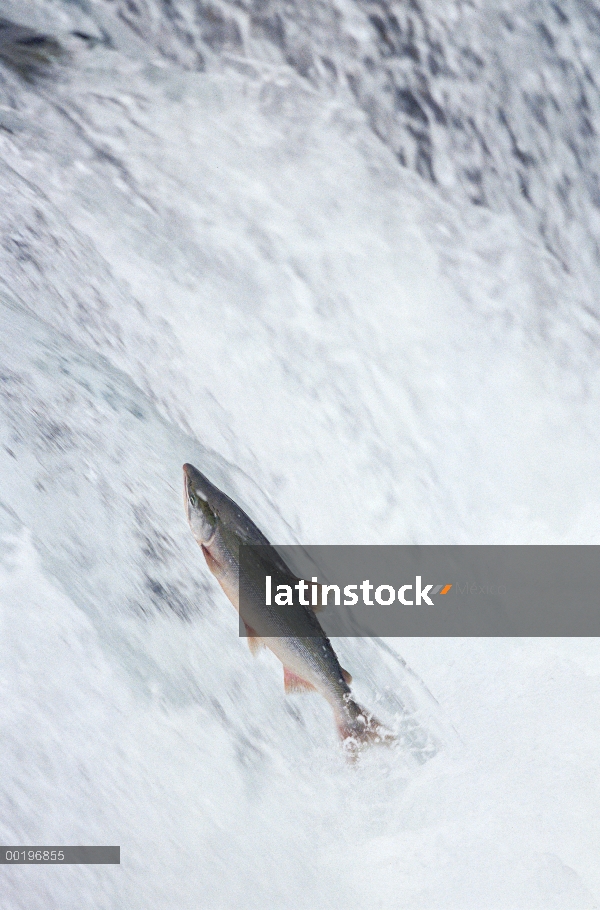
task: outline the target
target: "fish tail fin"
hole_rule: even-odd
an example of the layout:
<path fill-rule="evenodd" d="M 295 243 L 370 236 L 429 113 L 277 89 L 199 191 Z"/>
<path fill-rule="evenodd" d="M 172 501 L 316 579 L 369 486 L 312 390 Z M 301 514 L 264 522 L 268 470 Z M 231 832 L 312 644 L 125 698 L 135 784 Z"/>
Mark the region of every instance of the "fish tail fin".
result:
<path fill-rule="evenodd" d="M 344 748 L 350 753 L 355 753 L 369 745 L 389 745 L 396 740 L 394 734 L 388 729 L 370 712 L 354 701 L 351 697 L 347 696 L 342 710 L 338 713 L 336 718 L 338 729 Z"/>

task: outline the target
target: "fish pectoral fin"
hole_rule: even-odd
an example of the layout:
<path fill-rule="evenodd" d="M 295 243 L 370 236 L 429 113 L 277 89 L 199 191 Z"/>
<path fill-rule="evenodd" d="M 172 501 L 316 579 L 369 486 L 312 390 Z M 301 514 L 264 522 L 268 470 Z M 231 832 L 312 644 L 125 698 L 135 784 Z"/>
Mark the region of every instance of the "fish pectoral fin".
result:
<path fill-rule="evenodd" d="M 300 692 L 317 691 L 314 685 L 308 682 L 291 671 L 284 667 L 284 685 L 286 694 Z"/>
<path fill-rule="evenodd" d="M 260 650 L 266 647 L 266 645 L 262 639 L 258 637 L 254 629 L 253 629 L 243 620 L 249 648 L 254 657 Z"/>
<path fill-rule="evenodd" d="M 213 574 L 217 575 L 220 565 L 217 561 L 212 555 L 207 547 L 202 543 L 201 548 L 204 556 L 208 566 L 210 570 Z"/>
<path fill-rule="evenodd" d="M 352 682 L 352 677 L 350 673 L 346 670 L 344 668 L 340 668 L 341 670 L 342 676 L 347 685 L 350 685 Z"/>

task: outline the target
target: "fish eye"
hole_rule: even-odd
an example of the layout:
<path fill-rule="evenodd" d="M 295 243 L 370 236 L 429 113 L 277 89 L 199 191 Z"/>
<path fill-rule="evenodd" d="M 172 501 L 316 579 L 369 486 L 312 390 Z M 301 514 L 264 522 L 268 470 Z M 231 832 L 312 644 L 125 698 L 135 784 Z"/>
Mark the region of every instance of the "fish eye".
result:
<path fill-rule="evenodd" d="M 207 503 L 209 502 L 196 492 L 190 490 L 188 494 L 188 501 L 191 507 L 196 510 L 201 511 L 205 516 L 215 520 L 218 518 L 218 514 L 214 508 Z"/>

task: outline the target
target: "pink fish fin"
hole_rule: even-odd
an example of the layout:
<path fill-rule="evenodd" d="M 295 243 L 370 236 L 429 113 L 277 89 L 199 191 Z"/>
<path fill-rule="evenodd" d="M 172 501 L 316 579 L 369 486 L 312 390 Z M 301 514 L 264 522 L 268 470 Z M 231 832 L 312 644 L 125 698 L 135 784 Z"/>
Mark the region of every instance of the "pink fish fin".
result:
<path fill-rule="evenodd" d="M 298 692 L 317 691 L 314 685 L 313 685 L 289 670 L 284 665 L 284 685 L 286 694 Z"/>
<path fill-rule="evenodd" d="M 267 647 L 263 640 L 257 637 L 253 636 L 248 636 L 248 642 L 249 648 L 254 657 L 263 649 Z"/>
<path fill-rule="evenodd" d="M 347 685 L 350 685 L 352 682 L 352 677 L 350 673 L 346 670 L 344 668 L 340 668 L 341 670 L 342 676 Z"/>
<path fill-rule="evenodd" d="M 256 656 L 259 651 L 266 646 L 263 640 L 257 636 L 255 631 L 243 620 L 249 648 L 252 654 Z"/>
<path fill-rule="evenodd" d="M 382 724 L 367 710 L 358 705 L 352 698 L 346 696 L 344 708 L 338 712 L 336 718 L 338 729 L 343 746 L 350 760 L 354 760 L 358 752 L 366 746 L 375 744 L 392 745 L 396 740 L 395 735 Z"/>
<path fill-rule="evenodd" d="M 201 545 L 202 551 L 208 566 L 210 570 L 215 575 L 220 566 L 216 559 L 212 555 L 209 550 L 205 545 Z"/>

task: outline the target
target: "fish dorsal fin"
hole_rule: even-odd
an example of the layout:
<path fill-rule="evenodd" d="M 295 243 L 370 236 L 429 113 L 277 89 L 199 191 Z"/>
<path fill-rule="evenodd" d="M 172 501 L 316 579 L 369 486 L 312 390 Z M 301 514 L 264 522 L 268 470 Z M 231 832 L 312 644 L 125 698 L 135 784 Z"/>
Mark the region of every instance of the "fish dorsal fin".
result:
<path fill-rule="evenodd" d="M 249 649 L 254 656 L 256 656 L 258 652 L 266 646 L 263 640 L 257 636 L 256 632 L 243 620 L 246 632 Z"/>
<path fill-rule="evenodd" d="M 284 685 L 286 694 L 298 692 L 303 692 L 316 691 L 316 687 L 291 671 L 284 667 Z"/>
<path fill-rule="evenodd" d="M 323 612 L 327 606 L 322 604 L 322 585 L 319 583 L 314 583 L 305 579 L 303 579 L 308 586 L 307 595 L 310 601 L 310 608 L 315 614 Z M 317 605 L 312 604 L 312 590 L 313 584 L 317 589 Z M 300 581 L 300 579 L 296 578 L 296 582 Z"/>
<path fill-rule="evenodd" d="M 350 673 L 346 670 L 344 668 L 340 668 L 342 676 L 347 685 L 350 685 L 352 682 L 352 677 Z"/>

